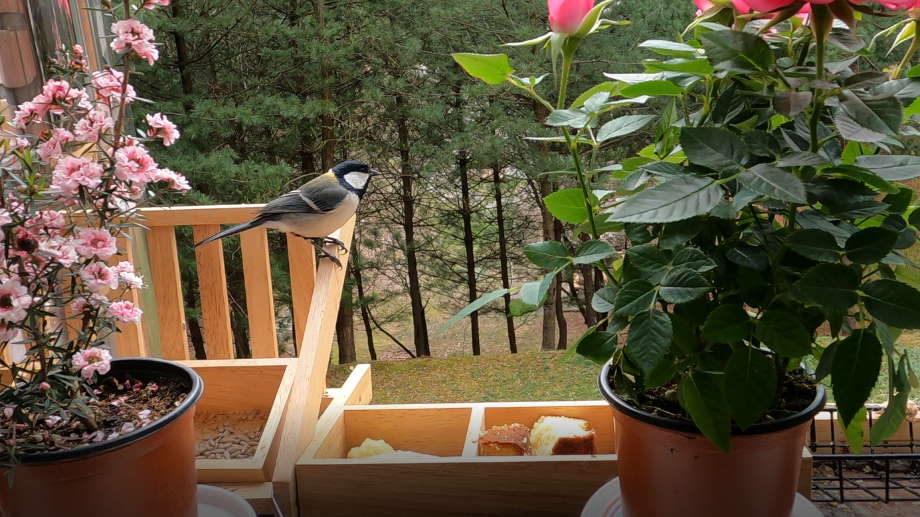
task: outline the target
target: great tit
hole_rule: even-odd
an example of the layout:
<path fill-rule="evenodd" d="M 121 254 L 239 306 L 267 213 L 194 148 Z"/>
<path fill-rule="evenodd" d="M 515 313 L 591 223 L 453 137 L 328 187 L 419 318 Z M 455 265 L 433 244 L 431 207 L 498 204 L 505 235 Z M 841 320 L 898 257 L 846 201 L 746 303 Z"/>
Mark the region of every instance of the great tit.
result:
<path fill-rule="evenodd" d="M 347 249 L 340 240 L 328 236 L 344 225 L 355 213 L 372 177 L 380 173 L 359 161 L 345 161 L 335 166 L 328 172 L 304 184 L 300 189 L 289 192 L 270 202 L 256 212 L 258 216 L 252 220 L 220 232 L 196 244 L 195 247 L 254 228 L 264 227 L 290 233 L 309 241 L 319 250 L 321 257 L 327 257 L 342 268 L 340 260 L 323 249 L 324 244 L 333 243 L 347 253 Z"/>

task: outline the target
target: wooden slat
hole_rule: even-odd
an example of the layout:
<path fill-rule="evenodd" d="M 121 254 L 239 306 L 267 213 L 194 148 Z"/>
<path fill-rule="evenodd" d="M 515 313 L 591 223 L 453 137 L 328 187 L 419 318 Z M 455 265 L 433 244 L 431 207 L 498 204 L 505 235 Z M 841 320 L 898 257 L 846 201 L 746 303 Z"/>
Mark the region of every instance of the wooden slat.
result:
<path fill-rule="evenodd" d="M 151 272 L 149 276 L 155 296 L 162 358 L 170 360 L 189 360 L 189 355 L 183 299 L 175 231 L 174 227 L 154 227 L 147 234 Z"/>
<path fill-rule="evenodd" d="M 147 227 L 162 226 L 173 227 L 177 226 L 237 224 L 248 221 L 254 218 L 254 212 L 263 207 L 265 204 L 250 204 L 246 205 L 217 205 L 195 206 L 183 206 L 156 208 L 146 208 L 138 211 L 143 218 L 137 222 Z"/>
<path fill-rule="evenodd" d="M 461 455 L 465 457 L 478 457 L 479 441 L 481 434 L 485 429 L 485 407 L 481 405 L 477 405 L 472 408 L 466 437 Z"/>
<path fill-rule="evenodd" d="M 293 336 L 295 347 L 295 354 L 299 356 L 299 347 L 303 340 L 303 331 L 306 327 L 315 285 L 316 275 L 315 253 L 312 245 L 303 239 L 288 233 L 287 238 L 293 307 Z"/>
<path fill-rule="evenodd" d="M 196 256 L 201 307 L 206 355 L 208 359 L 230 359 L 234 357 L 226 277 L 221 240 L 217 240 L 195 249 Z M 220 226 L 215 224 L 193 226 L 194 241 L 199 242 L 220 231 Z"/>
<path fill-rule="evenodd" d="M 274 508 L 271 498 L 271 483 L 264 482 L 262 483 L 206 483 L 206 484 L 227 490 L 233 492 L 243 498 L 250 504 L 257 515 L 272 515 L 274 512 Z"/>
<path fill-rule="evenodd" d="M 325 378 L 329 362 L 338 306 L 341 298 L 346 269 L 340 269 L 328 259 L 320 263 L 317 273 L 315 289 L 300 351 L 295 380 L 288 402 L 282 439 L 273 476 L 273 496 L 284 517 L 292 517 L 298 514 L 294 465 L 297 460 L 313 438 L 318 418 L 321 397 L 325 387 Z M 344 242 L 345 248 L 350 248 L 354 230 L 355 216 L 333 236 Z M 336 246 L 330 245 L 325 248 L 331 253 L 336 253 Z M 343 265 L 348 257 L 343 256 Z"/>
<path fill-rule="evenodd" d="M 255 358 L 263 358 L 278 357 L 278 351 L 274 305 L 271 276 L 271 267 L 268 250 L 268 238 L 266 229 L 258 228 L 240 233 L 247 311 L 249 326 L 251 354 Z"/>
<path fill-rule="evenodd" d="M 116 333 L 115 337 L 117 357 L 145 357 L 149 356 L 143 329 L 143 320 L 138 323 L 118 323 L 117 326 L 120 332 Z M 135 264 L 133 253 L 132 242 L 124 236 L 119 236 L 117 240 L 117 245 L 122 254 L 113 256 L 107 261 L 112 267 L 122 261 L 126 261 Z M 118 299 L 132 302 L 136 307 L 140 307 L 140 298 L 137 290 L 130 290 Z"/>

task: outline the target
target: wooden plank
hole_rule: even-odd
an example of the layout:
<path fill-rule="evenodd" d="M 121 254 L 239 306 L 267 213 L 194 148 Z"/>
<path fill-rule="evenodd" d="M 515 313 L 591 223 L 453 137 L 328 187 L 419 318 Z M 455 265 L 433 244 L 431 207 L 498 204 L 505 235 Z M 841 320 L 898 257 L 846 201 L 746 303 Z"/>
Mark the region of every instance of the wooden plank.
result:
<path fill-rule="evenodd" d="M 485 407 L 481 405 L 477 405 L 472 408 L 465 441 L 463 447 L 462 456 L 467 457 L 478 457 L 479 441 L 481 434 L 485 429 Z"/>
<path fill-rule="evenodd" d="M 271 267 L 268 250 L 268 238 L 266 229 L 259 228 L 240 233 L 248 322 L 249 320 L 250 347 L 253 358 L 278 357 L 277 338 L 271 275 Z"/>
<path fill-rule="evenodd" d="M 206 483 L 209 485 L 224 489 L 233 492 L 247 501 L 253 509 L 257 515 L 272 515 L 274 512 L 274 506 L 271 499 L 271 483 L 265 482 L 260 483 Z"/>
<path fill-rule="evenodd" d="M 144 335 L 143 320 L 137 323 L 117 323 L 119 332 L 115 334 L 116 352 L 116 357 L 148 357 L 149 353 Z M 109 266 L 114 266 L 123 261 L 127 261 L 133 264 L 135 263 L 131 241 L 123 235 L 117 237 L 117 245 L 122 254 L 112 256 L 108 261 Z M 137 290 L 133 289 L 125 292 L 122 296 L 113 298 L 113 301 L 118 300 L 131 301 L 136 307 L 140 307 L 140 298 Z"/>
<path fill-rule="evenodd" d="M 303 340 L 303 331 L 306 327 L 314 292 L 316 277 L 315 253 L 312 245 L 303 239 L 287 233 L 288 254 L 293 307 L 293 335 L 295 347 L 295 355 L 299 355 L 299 347 Z"/>
<path fill-rule="evenodd" d="M 230 321 L 229 301 L 227 296 L 226 277 L 221 240 L 217 240 L 195 249 L 196 256 L 201 307 L 206 355 L 207 359 L 234 359 L 234 351 Z M 194 225 L 193 232 L 195 241 L 199 242 L 220 231 L 220 225 Z"/>
<path fill-rule="evenodd" d="M 292 517 L 298 514 L 294 464 L 313 438 L 317 422 L 321 397 L 325 387 L 325 378 L 329 362 L 337 313 L 344 283 L 345 268 L 340 269 L 329 260 L 323 260 L 319 266 L 310 310 L 302 340 L 295 381 L 288 403 L 282 440 L 274 473 L 272 477 L 274 498 L 285 517 Z M 355 217 L 352 217 L 334 236 L 350 248 L 354 230 Z M 325 248 L 331 253 L 337 253 L 337 246 L 329 245 Z M 343 264 L 347 258 L 342 256 Z"/>
<path fill-rule="evenodd" d="M 335 407 L 322 417 L 316 426 L 316 435 L 317 439 L 310 443 L 304 454 L 310 458 L 323 459 L 333 459 L 346 457 L 348 449 L 346 448 L 345 435 L 345 422 L 343 412 L 343 407 Z"/>
<path fill-rule="evenodd" d="M 294 363 L 287 367 L 273 403 L 269 419 L 264 429 L 255 458 L 264 458 L 263 469 L 264 481 L 271 481 L 282 439 L 288 401 L 295 378 L 297 369 Z"/>
<path fill-rule="evenodd" d="M 374 411 L 359 410 L 361 406 L 344 407 L 346 448 L 359 447 L 366 438 L 383 439 L 396 450 L 406 450 L 443 457 L 461 456 L 466 438 L 472 410 L 472 405 L 457 407 L 444 407 L 437 405 L 432 407 L 417 409 L 390 408 L 386 410 Z"/>
<path fill-rule="evenodd" d="M 147 234 L 150 259 L 150 276 L 156 303 L 162 358 L 170 360 L 189 360 L 189 348 L 186 331 L 186 325 L 175 230 L 173 227 L 154 227 Z"/>
<path fill-rule="evenodd" d="M 372 398 L 372 386 L 371 369 L 369 364 L 357 364 L 342 387 L 336 391 L 336 396 L 334 403 L 345 406 L 348 405 L 365 405 L 369 404 Z"/>
<path fill-rule="evenodd" d="M 205 205 L 145 208 L 138 211 L 142 218 L 139 223 L 149 228 L 156 226 L 163 226 L 172 227 L 179 226 L 202 225 L 237 224 L 252 220 L 255 216 L 255 212 L 264 206 L 264 204 L 246 204 L 242 205 Z"/>

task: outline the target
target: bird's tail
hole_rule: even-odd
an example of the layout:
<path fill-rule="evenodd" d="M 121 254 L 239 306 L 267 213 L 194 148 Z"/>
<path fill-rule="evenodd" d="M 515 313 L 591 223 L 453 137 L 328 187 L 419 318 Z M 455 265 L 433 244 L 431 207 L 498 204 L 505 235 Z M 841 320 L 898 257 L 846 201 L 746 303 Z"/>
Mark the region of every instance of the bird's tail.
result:
<path fill-rule="evenodd" d="M 195 248 L 211 242 L 215 240 L 234 235 L 256 227 L 261 226 L 262 221 L 261 217 L 256 219 L 243 223 L 222 231 L 205 239 L 202 241 L 194 245 Z"/>

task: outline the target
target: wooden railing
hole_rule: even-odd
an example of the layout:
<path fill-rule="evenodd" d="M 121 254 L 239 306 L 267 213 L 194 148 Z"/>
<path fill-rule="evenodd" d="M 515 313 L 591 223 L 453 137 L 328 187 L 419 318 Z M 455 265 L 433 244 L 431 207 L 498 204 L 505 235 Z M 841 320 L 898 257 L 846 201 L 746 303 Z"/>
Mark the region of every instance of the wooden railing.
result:
<path fill-rule="evenodd" d="M 140 223 L 150 229 L 146 233 L 150 272 L 147 276 L 155 297 L 160 348 L 163 359 L 186 360 L 190 358 L 185 313 L 186 302 L 182 287 L 175 230 L 177 226 L 191 226 L 196 243 L 221 230 L 221 224 L 237 224 L 250 220 L 260 205 L 142 208 Z M 240 233 L 240 239 L 252 358 L 278 358 L 278 345 L 267 231 L 262 228 Z M 223 249 L 219 240 L 195 249 L 203 337 L 207 359 L 233 359 L 234 351 Z M 315 255 L 311 244 L 300 238 L 287 234 L 293 306 L 292 315 L 295 347 L 299 348 L 308 317 L 316 279 Z M 150 352 L 142 331 L 125 326 L 117 338 L 118 356 L 149 356 Z M 122 245 L 123 250 L 132 248 Z"/>

